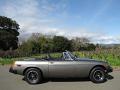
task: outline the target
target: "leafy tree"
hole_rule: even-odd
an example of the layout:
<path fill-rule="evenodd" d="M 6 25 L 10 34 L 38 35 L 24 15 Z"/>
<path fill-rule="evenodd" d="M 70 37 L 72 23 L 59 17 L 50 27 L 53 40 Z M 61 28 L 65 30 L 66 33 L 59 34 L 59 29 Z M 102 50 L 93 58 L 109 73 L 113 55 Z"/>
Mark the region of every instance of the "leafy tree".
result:
<path fill-rule="evenodd" d="M 87 50 L 91 51 L 96 49 L 96 46 L 94 44 L 90 43 L 89 42 L 87 49 Z"/>
<path fill-rule="evenodd" d="M 94 44 L 88 43 L 90 42 L 88 38 L 83 37 L 79 38 L 77 37 L 74 39 L 72 39 L 72 50 L 75 51 L 79 51 L 82 50 L 80 51 L 86 50 L 90 50 L 88 51 L 92 50 L 95 50 L 96 46 Z"/>
<path fill-rule="evenodd" d="M 19 46 L 18 51 L 24 56 L 25 55 L 26 56 L 28 54 L 32 54 L 32 49 L 33 45 L 32 41 L 28 40 L 28 41 L 21 42 L 23 43 Z"/>
<path fill-rule="evenodd" d="M 46 36 L 41 34 L 39 34 L 38 39 L 37 37 L 35 41 L 34 39 L 34 50 L 38 53 L 47 53 L 53 51 L 53 42 L 52 38 Z"/>
<path fill-rule="evenodd" d="M 36 34 L 34 33 L 29 39 L 21 44 L 19 48 L 22 52 L 25 52 L 31 54 L 45 53 L 54 52 L 61 52 L 67 50 L 73 51 L 88 50 L 95 50 L 96 46 L 94 44 L 86 43 L 90 40 L 83 38 L 77 38 L 72 40 L 68 40 L 66 37 L 60 36 L 55 36 L 53 37 L 49 36 L 51 37 L 42 34 L 36 33 Z"/>
<path fill-rule="evenodd" d="M 60 36 L 54 36 L 53 39 L 54 50 L 55 52 L 59 52 L 67 50 L 71 50 L 71 43 L 67 38 Z"/>
<path fill-rule="evenodd" d="M 75 39 L 72 39 L 72 47 L 73 51 L 85 50 L 85 49 L 88 45 L 89 41 L 90 43 L 89 39 L 85 38 L 86 37 L 82 37 L 80 38 L 76 37 Z"/>
<path fill-rule="evenodd" d="M 18 46 L 18 37 L 17 36 L 19 35 L 18 28 L 19 30 L 19 26 L 16 21 L 15 21 L 10 18 L 4 17 L 5 16 L 0 16 L 0 49 L 3 50 L 16 49 Z"/>
<path fill-rule="evenodd" d="M 19 48 L 21 50 L 24 52 L 31 53 L 32 54 L 45 53 L 52 52 L 53 50 L 53 39 L 45 36 L 46 35 L 38 34 L 39 33 L 35 34 L 36 33 L 32 34 L 32 36 L 26 41 L 21 44 Z"/>

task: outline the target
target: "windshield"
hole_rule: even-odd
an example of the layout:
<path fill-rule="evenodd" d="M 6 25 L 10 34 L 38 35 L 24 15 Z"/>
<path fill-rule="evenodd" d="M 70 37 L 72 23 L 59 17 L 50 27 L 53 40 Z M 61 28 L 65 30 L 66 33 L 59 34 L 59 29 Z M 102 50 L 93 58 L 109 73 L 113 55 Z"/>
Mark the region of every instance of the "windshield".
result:
<path fill-rule="evenodd" d="M 68 53 L 72 59 L 75 59 L 77 57 L 75 56 L 70 52 L 68 50 Z"/>

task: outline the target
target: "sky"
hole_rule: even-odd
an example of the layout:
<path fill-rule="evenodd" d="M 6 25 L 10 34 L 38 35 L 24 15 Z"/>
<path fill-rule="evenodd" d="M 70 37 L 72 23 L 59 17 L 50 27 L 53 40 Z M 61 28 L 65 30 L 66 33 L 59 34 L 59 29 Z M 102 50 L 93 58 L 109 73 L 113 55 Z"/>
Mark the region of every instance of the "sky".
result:
<path fill-rule="evenodd" d="M 20 30 L 19 30 L 21 38 L 30 36 L 33 33 L 38 33 L 56 35 L 64 36 L 69 38 L 70 39 L 76 37 L 86 37 L 90 39 L 92 43 L 109 44 L 119 44 L 120 42 L 120 0 L 0 0 L 0 14 L 1 16 L 5 16 L 11 18 L 16 21 L 17 21 L 20 26 Z"/>

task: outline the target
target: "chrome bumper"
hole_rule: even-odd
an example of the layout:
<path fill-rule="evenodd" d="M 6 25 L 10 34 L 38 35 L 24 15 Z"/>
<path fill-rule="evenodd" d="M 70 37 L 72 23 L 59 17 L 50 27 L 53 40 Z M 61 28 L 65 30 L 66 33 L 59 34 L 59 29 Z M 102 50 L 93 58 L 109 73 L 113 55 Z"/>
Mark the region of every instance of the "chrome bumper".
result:
<path fill-rule="evenodd" d="M 113 68 L 112 67 L 108 67 L 107 69 L 107 73 L 113 72 Z"/>
<path fill-rule="evenodd" d="M 17 71 L 15 69 L 14 71 L 12 67 L 10 67 L 9 72 L 12 73 L 17 74 Z"/>

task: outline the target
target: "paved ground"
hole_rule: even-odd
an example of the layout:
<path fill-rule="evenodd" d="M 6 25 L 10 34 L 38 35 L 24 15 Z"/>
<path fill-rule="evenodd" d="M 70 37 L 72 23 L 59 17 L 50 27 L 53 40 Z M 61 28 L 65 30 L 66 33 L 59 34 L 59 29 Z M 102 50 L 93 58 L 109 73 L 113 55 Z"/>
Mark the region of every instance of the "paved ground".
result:
<path fill-rule="evenodd" d="M 54 80 L 46 82 L 42 84 L 35 85 L 31 85 L 27 84 L 23 79 L 22 81 L 23 76 L 18 75 L 14 75 L 14 74 L 8 72 L 9 68 L 9 66 L 0 66 L 0 90 L 120 90 L 120 71 L 114 71 L 113 73 L 109 74 L 115 78 L 111 79 L 104 83 L 100 84 L 95 84 L 90 81 L 82 80 L 61 80 L 63 81 L 58 80 Z"/>

